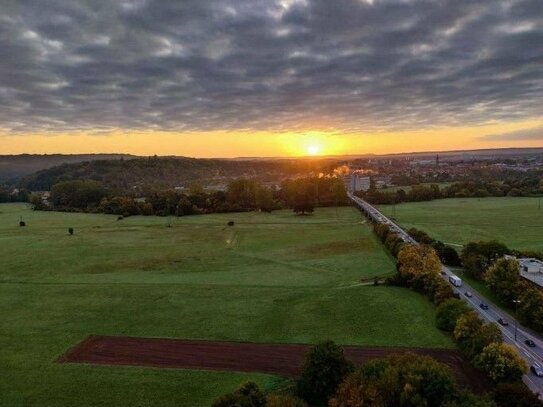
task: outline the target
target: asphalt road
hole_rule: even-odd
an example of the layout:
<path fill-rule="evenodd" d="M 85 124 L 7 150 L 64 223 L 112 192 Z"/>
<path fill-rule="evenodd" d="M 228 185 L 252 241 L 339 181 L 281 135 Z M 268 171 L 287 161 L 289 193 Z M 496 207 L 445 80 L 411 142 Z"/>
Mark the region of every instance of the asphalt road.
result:
<path fill-rule="evenodd" d="M 497 322 L 500 318 L 508 322 L 507 326 L 498 324 L 503 336 L 504 342 L 511 344 L 517 348 L 519 354 L 526 362 L 529 367 L 533 365 L 543 366 L 543 337 L 522 326 L 509 314 L 502 310 L 479 293 L 463 281 L 461 287 L 455 287 L 455 290 L 460 294 L 460 298 L 470 305 L 483 319 L 489 322 Z M 349 197 L 353 202 L 357 206 L 373 219 L 388 225 L 401 236 L 404 241 L 414 244 L 419 244 L 394 222 L 385 216 L 374 207 L 365 201 L 349 193 Z M 523 381 L 534 393 L 538 393 L 540 398 L 543 399 L 543 377 L 538 377 L 529 370 L 523 377 Z M 449 282 L 449 276 L 455 274 L 449 268 L 443 266 L 443 277 Z M 536 346 L 531 348 L 524 343 L 528 339 L 532 340 Z M 480 307 L 482 302 L 488 306 L 486 310 Z M 464 294 L 468 291 L 472 293 L 472 297 L 468 297 Z"/>

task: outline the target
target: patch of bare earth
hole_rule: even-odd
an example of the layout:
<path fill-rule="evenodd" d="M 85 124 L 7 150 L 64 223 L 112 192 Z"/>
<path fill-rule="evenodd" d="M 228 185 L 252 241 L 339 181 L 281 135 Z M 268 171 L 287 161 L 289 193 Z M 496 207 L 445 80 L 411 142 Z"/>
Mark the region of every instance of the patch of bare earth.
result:
<path fill-rule="evenodd" d="M 90 336 L 57 359 L 61 363 L 83 363 L 107 365 L 125 365 L 161 368 L 175 368 L 264 373 L 292 377 L 298 376 L 302 368 L 305 354 L 311 349 L 312 345 L 294 344 L 270 344 L 152 338 L 105 336 Z M 458 351 L 441 349 L 344 346 L 345 356 L 359 367 L 370 360 L 396 354 L 411 352 L 432 357 L 451 367 L 459 383 L 478 393 L 488 390 L 488 385 L 481 374 L 470 365 Z"/>

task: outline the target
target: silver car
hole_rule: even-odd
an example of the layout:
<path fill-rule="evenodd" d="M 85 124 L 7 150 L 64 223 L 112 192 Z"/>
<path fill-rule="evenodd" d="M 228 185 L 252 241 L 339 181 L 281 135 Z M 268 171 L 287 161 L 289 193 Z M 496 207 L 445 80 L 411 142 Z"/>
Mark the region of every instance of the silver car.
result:
<path fill-rule="evenodd" d="M 531 371 L 538 377 L 543 377 L 543 369 L 541 366 L 537 365 L 532 365 L 531 367 Z"/>

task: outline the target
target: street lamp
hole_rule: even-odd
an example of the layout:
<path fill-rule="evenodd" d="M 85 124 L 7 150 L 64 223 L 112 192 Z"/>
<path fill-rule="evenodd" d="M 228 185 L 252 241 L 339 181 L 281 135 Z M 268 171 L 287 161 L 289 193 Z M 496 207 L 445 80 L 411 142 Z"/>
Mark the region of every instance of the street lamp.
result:
<path fill-rule="evenodd" d="M 513 303 L 515 303 L 515 316 L 514 318 L 515 322 L 515 326 L 514 339 L 516 343 L 517 341 L 517 334 L 518 324 L 517 320 L 518 308 L 518 303 L 522 302 L 519 300 L 513 300 Z"/>

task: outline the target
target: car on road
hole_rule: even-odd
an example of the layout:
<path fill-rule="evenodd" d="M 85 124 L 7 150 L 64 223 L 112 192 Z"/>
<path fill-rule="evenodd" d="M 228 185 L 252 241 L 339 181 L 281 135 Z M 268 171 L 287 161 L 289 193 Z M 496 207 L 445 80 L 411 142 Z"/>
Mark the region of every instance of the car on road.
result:
<path fill-rule="evenodd" d="M 535 347 L 536 347 L 536 345 L 534 341 L 530 339 L 526 339 L 524 342 L 527 346 L 532 348 Z"/>
<path fill-rule="evenodd" d="M 498 321 L 499 324 L 503 326 L 507 326 L 509 325 L 508 321 L 502 318 L 499 318 Z"/>
<path fill-rule="evenodd" d="M 531 367 L 531 371 L 538 377 L 543 377 L 543 369 L 541 366 L 537 365 L 532 365 Z"/>
<path fill-rule="evenodd" d="M 466 291 L 465 294 L 466 297 L 470 298 L 474 295 L 469 291 Z"/>
<path fill-rule="evenodd" d="M 480 308 L 484 310 L 488 310 L 489 308 L 489 306 L 485 303 L 481 303 L 480 306 Z"/>

